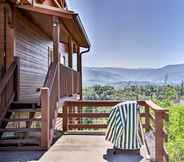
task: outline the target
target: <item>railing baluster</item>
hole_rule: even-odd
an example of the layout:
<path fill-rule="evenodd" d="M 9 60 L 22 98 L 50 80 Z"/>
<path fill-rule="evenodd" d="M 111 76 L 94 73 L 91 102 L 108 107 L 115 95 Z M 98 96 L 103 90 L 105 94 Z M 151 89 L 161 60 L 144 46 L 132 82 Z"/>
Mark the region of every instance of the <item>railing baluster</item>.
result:
<path fill-rule="evenodd" d="M 68 130 L 68 108 L 65 104 L 63 107 L 63 132 L 67 132 Z"/>
<path fill-rule="evenodd" d="M 61 97 L 68 96 L 72 96 L 73 94 L 77 94 L 79 90 L 78 90 L 80 85 L 77 84 L 80 84 L 78 80 L 79 74 L 80 73 L 76 71 L 71 68 L 65 66 L 61 64 L 60 67 L 61 71 L 60 72 L 61 78 L 60 82 L 61 88 L 61 95 L 62 93 Z"/>

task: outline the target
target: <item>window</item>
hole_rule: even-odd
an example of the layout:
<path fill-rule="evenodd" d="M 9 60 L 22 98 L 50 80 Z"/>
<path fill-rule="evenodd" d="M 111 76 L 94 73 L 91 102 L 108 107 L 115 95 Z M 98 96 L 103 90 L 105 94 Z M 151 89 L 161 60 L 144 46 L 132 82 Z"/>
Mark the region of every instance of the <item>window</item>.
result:
<path fill-rule="evenodd" d="M 48 48 L 48 68 L 53 61 L 53 49 L 49 47 Z"/>

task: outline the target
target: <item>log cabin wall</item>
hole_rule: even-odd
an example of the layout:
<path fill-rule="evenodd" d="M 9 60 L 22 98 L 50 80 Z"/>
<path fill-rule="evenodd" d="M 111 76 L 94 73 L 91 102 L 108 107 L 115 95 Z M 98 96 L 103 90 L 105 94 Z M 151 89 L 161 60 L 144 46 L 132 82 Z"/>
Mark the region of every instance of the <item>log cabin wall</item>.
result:
<path fill-rule="evenodd" d="M 37 88 L 41 88 L 43 86 L 44 82 L 48 69 L 48 49 L 53 47 L 52 46 L 52 40 L 44 33 L 42 31 L 38 26 L 34 24 L 30 21 L 28 17 L 24 16 L 21 12 L 17 10 L 16 13 L 15 21 L 16 49 L 16 55 L 20 57 L 20 100 L 23 101 L 34 101 L 39 99 L 39 93 L 36 92 Z"/>

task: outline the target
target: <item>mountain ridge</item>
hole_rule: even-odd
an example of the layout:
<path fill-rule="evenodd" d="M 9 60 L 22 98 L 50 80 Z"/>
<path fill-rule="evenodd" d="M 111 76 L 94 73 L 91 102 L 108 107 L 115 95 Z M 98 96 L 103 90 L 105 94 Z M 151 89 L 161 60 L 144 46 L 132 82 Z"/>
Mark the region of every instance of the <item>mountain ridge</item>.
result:
<path fill-rule="evenodd" d="M 117 84 L 122 85 L 120 84 L 122 81 L 123 85 L 128 82 L 134 82 L 134 84 L 138 83 L 157 84 L 161 84 L 165 83 L 176 84 L 181 83 L 181 82 L 184 78 L 184 64 L 176 64 L 174 65 L 168 65 L 158 68 L 136 68 L 106 67 L 84 67 L 83 70 L 83 83 L 85 86 L 89 86 L 97 84 L 108 85 L 116 85 Z"/>

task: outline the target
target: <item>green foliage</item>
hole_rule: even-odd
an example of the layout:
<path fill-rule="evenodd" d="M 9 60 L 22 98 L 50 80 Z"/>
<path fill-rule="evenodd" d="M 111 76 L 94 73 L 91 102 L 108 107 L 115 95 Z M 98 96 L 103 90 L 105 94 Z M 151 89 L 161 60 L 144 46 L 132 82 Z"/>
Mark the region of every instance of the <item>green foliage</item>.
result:
<path fill-rule="evenodd" d="M 159 93 L 157 98 L 153 99 L 156 103 L 163 107 L 168 107 L 173 105 L 173 99 L 176 98 L 177 91 L 175 87 L 168 85 L 167 86 L 163 86 L 162 89 L 160 89 Z"/>
<path fill-rule="evenodd" d="M 106 86 L 94 85 L 96 86 L 88 87 L 84 88 L 83 90 L 85 99 L 100 100 L 113 100 L 111 99 L 120 100 L 140 100 L 151 99 L 158 102 L 163 105 L 166 106 L 170 106 L 173 104 L 172 101 L 173 99 L 177 99 L 176 98 L 180 92 L 180 88 L 177 86 L 166 85 L 162 86 L 147 85 L 143 86 L 132 85 L 122 88 L 115 88 L 111 86 Z"/>
<path fill-rule="evenodd" d="M 171 161 L 172 162 L 184 162 L 184 107 L 183 105 L 179 105 L 177 106 L 172 106 L 169 111 L 169 117 L 170 119 L 167 127 L 169 135 L 169 140 L 167 144 L 167 147 Z"/>
<path fill-rule="evenodd" d="M 96 85 L 92 87 L 88 87 L 84 89 L 84 93 L 85 99 L 98 100 L 96 99 L 106 100 L 111 99 L 114 91 L 114 87 L 110 86 L 104 86 Z"/>

